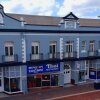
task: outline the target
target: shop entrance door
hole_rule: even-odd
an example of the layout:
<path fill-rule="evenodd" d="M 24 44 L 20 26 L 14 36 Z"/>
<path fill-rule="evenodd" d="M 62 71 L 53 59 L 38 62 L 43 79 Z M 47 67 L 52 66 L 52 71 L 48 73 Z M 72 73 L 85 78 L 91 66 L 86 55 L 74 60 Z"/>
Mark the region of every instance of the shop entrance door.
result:
<path fill-rule="evenodd" d="M 64 67 L 64 84 L 71 83 L 71 69 L 69 65 L 67 64 L 65 64 Z"/>
<path fill-rule="evenodd" d="M 4 69 L 0 68 L 0 92 L 4 91 L 3 90 L 3 70 Z"/>
<path fill-rule="evenodd" d="M 50 74 L 45 74 L 47 75 L 42 75 L 42 86 L 50 86 Z"/>

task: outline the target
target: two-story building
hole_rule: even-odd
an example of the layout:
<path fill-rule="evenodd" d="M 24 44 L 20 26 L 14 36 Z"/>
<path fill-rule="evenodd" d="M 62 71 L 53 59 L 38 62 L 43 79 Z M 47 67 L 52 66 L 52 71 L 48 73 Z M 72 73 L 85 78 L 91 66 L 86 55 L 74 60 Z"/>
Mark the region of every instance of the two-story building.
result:
<path fill-rule="evenodd" d="M 14 14 L 6 13 L 4 12 L 4 8 L 1 4 L 0 7 L 0 92 L 4 91 L 5 92 L 10 94 L 12 93 L 27 92 L 29 88 L 30 89 L 40 87 L 51 86 L 49 87 L 56 86 L 64 86 L 68 84 L 76 84 L 85 83 L 91 80 L 98 82 L 100 78 L 100 59 L 100 20 L 98 19 L 89 19 L 79 18 L 72 13 L 72 12 L 67 15 L 64 17 L 40 16 L 34 15 Z"/>

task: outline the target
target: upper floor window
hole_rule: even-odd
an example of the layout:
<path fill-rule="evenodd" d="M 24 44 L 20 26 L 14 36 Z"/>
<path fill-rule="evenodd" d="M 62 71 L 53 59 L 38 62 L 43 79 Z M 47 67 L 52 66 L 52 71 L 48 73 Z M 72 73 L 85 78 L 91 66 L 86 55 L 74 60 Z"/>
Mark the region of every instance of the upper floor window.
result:
<path fill-rule="evenodd" d="M 0 16 L 0 24 L 3 24 L 3 17 L 1 13 Z"/>
<path fill-rule="evenodd" d="M 13 42 L 5 42 L 5 56 L 10 56 L 14 55 L 14 47 Z"/>
<path fill-rule="evenodd" d="M 73 52 L 73 41 L 67 41 L 65 45 L 66 45 L 66 52 L 70 52 L 68 53 Z"/>
<path fill-rule="evenodd" d="M 32 54 L 39 54 L 39 42 L 32 42 L 32 45 L 31 50 Z"/>
<path fill-rule="evenodd" d="M 98 48 L 100 51 L 100 41 L 98 41 Z"/>
<path fill-rule="evenodd" d="M 76 22 L 74 21 L 65 21 L 65 28 L 76 28 Z"/>
<path fill-rule="evenodd" d="M 90 41 L 89 50 L 89 51 L 94 52 L 94 47 L 95 41 L 94 40 Z"/>
<path fill-rule="evenodd" d="M 82 50 L 86 50 L 86 41 L 82 41 Z"/>
<path fill-rule="evenodd" d="M 56 44 L 58 44 L 54 41 L 51 41 L 50 44 L 49 52 L 52 53 L 56 53 Z"/>

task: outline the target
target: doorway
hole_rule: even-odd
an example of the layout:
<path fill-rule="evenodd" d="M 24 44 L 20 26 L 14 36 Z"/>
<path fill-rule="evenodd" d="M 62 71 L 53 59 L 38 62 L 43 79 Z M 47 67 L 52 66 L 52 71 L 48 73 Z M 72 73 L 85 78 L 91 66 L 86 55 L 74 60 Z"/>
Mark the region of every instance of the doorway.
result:
<path fill-rule="evenodd" d="M 71 83 L 71 70 L 70 65 L 66 64 L 64 66 L 64 84 Z"/>

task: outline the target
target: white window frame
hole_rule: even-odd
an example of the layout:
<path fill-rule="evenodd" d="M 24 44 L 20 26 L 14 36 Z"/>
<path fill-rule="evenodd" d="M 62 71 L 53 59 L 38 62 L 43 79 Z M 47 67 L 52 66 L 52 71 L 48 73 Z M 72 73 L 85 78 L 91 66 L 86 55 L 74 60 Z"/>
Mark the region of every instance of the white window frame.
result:
<path fill-rule="evenodd" d="M 73 51 L 73 41 L 66 41 L 65 45 L 66 47 L 67 49 L 68 47 L 68 52 L 66 48 L 65 51 L 67 53 L 72 53 Z"/>
<path fill-rule="evenodd" d="M 95 41 L 93 40 L 91 41 L 90 42 L 89 47 L 89 51 L 92 52 L 94 52 L 95 48 L 94 50 Z M 92 49 L 91 50 L 91 48 L 92 48 Z"/>
<path fill-rule="evenodd" d="M 5 48 L 7 47 L 8 49 L 8 56 L 13 56 L 14 54 L 14 43 L 9 41 L 5 42 L 4 46 L 5 56 L 6 54 Z M 13 50 L 12 55 L 10 53 L 10 48 L 11 46 Z"/>
<path fill-rule="evenodd" d="M 76 27 L 76 22 L 74 21 L 65 21 L 65 28 L 69 28 L 68 29 L 70 28 L 75 29 Z"/>
<path fill-rule="evenodd" d="M 81 52 L 86 52 L 86 41 L 84 41 L 86 40 L 82 41 L 82 48 Z"/>
<path fill-rule="evenodd" d="M 34 47 L 34 53 L 32 53 L 32 48 L 31 51 L 32 54 L 39 54 L 39 42 L 35 41 L 33 42 L 32 43 L 32 47 Z M 36 51 L 36 47 L 38 47 L 38 51 Z M 36 52 L 37 52 L 38 53 L 36 53 Z"/>
<path fill-rule="evenodd" d="M 51 52 L 50 52 L 50 48 L 49 51 L 50 53 L 53 53 L 53 46 L 55 46 L 55 52 L 54 53 L 58 52 L 57 51 L 57 42 L 55 41 L 51 41 L 49 45 L 49 48 L 51 45 L 52 49 Z"/>
<path fill-rule="evenodd" d="M 100 53 L 100 41 L 98 41 L 98 50 Z"/>

